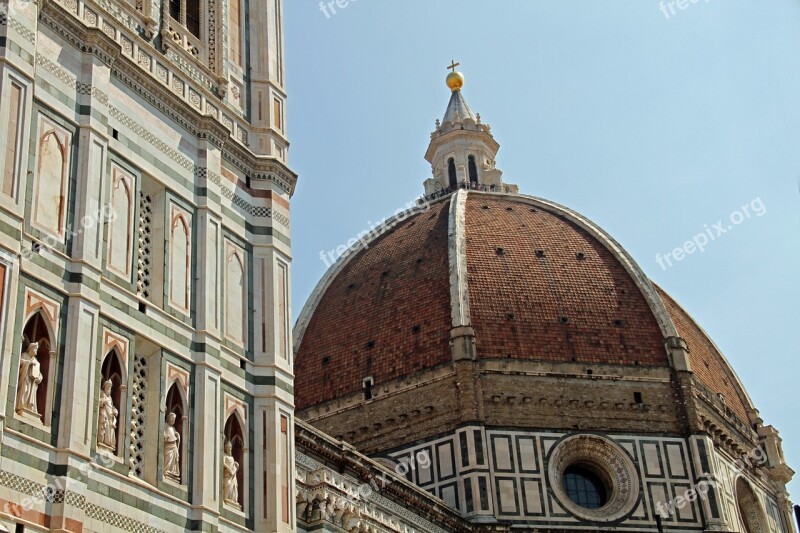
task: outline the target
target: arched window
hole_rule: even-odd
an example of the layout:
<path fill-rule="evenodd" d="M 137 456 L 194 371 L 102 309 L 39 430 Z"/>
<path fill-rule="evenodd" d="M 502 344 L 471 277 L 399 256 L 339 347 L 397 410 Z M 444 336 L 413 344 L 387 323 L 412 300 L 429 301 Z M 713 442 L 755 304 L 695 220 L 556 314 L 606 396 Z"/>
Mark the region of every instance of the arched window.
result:
<path fill-rule="evenodd" d="M 196 37 L 200 37 L 201 0 L 169 0 L 169 10 L 171 18 L 177 21 Z"/>
<path fill-rule="evenodd" d="M 52 349 L 51 329 L 41 311 L 37 311 L 29 319 L 23 331 L 23 338 L 17 386 L 16 404 L 15 408 L 18 415 L 30 416 L 48 424 L 50 418 L 48 414 L 52 407 L 52 381 L 51 370 L 55 370 L 52 364 L 55 353 Z"/>
<path fill-rule="evenodd" d="M 201 4 L 200 0 L 185 0 L 186 4 L 186 19 L 185 26 L 192 34 L 199 38 L 200 36 L 200 26 Z"/>
<path fill-rule="evenodd" d="M 101 395 L 101 403 L 98 416 L 98 445 L 112 451 L 116 456 L 122 448 L 123 436 L 119 428 L 123 426 L 124 408 L 127 389 L 127 383 L 123 369 L 122 360 L 116 349 L 112 349 L 106 356 L 101 367 L 101 381 L 100 385 Z M 116 411 L 116 416 L 111 416 L 111 413 L 104 412 L 105 407 L 102 403 L 103 396 L 107 382 L 111 383 L 110 397 L 113 407 Z M 103 418 L 105 414 L 109 414 L 107 419 L 110 423 L 113 433 L 109 432 L 109 428 L 105 427 Z M 107 436 L 113 434 L 113 440 Z"/>
<path fill-rule="evenodd" d="M 233 63 L 242 67 L 241 48 L 241 9 L 242 7 L 241 0 L 231 0 L 229 7 L 229 42 L 230 58 Z"/>
<path fill-rule="evenodd" d="M 448 171 L 449 185 L 451 188 L 455 188 L 458 186 L 456 168 L 454 159 L 450 158 L 448 161 Z"/>
<path fill-rule="evenodd" d="M 478 174 L 477 167 L 474 156 L 470 155 L 468 159 L 468 164 L 469 180 L 472 185 L 478 185 Z"/>
<path fill-rule="evenodd" d="M 245 279 L 246 274 L 243 250 L 231 243 L 227 243 L 227 260 L 225 278 L 225 334 L 232 342 L 241 343 L 246 339 L 246 308 L 247 310 Z"/>
<path fill-rule="evenodd" d="M 244 438 L 243 421 L 240 420 L 235 411 L 229 416 L 224 428 L 225 443 L 230 443 L 232 447 L 231 453 L 235 462 L 239 464 L 236 476 L 238 492 L 237 497 L 235 501 L 226 494 L 223 495 L 224 502 L 230 505 L 237 505 L 242 509 L 244 506 L 245 483 L 244 474 L 246 471 L 246 446 Z"/>

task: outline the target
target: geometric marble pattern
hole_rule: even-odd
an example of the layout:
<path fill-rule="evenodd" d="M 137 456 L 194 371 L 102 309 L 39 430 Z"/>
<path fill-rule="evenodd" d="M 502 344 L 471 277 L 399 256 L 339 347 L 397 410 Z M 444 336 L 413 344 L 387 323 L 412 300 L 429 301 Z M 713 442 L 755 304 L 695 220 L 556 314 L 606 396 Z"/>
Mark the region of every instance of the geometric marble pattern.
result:
<path fill-rule="evenodd" d="M 417 467 L 408 471 L 407 478 L 459 510 L 465 517 L 496 516 L 504 520 L 529 524 L 537 523 L 575 527 L 581 527 L 581 522 L 560 505 L 549 489 L 548 463 L 555 445 L 569 435 L 562 433 L 539 433 L 518 431 L 490 430 L 476 426 L 461 428 L 454 434 L 389 454 L 389 458 L 396 462 L 409 461 L 412 454 L 427 453 L 431 459 L 429 468 Z M 656 531 L 656 503 L 669 501 L 692 487 L 690 460 L 685 439 L 674 438 L 605 435 L 621 448 L 634 465 L 639 477 L 640 490 L 634 508 L 617 528 Z M 694 502 L 681 509 L 670 519 L 662 519 L 663 525 L 673 524 L 683 531 L 703 531 L 698 503 Z"/>

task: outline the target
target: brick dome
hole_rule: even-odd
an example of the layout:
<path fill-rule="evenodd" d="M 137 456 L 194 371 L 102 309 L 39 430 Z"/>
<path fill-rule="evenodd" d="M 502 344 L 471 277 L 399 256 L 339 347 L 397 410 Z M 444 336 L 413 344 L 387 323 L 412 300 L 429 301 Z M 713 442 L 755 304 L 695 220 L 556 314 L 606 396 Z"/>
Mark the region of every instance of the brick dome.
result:
<path fill-rule="evenodd" d="M 408 216 L 388 222 L 366 245 L 341 259 L 325 276 L 306 305 L 296 327 L 296 399 L 298 410 L 361 393 L 367 376 L 377 385 L 412 376 L 451 363 L 459 336 L 465 335 L 475 358 L 651 367 L 670 367 L 664 340 L 673 335 L 686 338 L 693 369 L 702 383 L 716 395 L 723 395 L 737 416 L 746 421 L 749 401 L 731 369 L 704 333 L 673 300 L 653 285 L 615 241 L 586 219 L 562 206 L 527 196 L 460 191 Z"/>

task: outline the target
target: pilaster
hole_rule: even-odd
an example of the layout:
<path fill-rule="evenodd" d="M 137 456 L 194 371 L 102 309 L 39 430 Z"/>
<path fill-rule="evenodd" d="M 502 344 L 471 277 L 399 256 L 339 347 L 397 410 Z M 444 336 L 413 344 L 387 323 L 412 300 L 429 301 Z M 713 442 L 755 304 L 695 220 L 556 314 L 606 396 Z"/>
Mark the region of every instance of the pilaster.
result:
<path fill-rule="evenodd" d="M 199 366 L 195 366 L 195 408 L 202 416 L 195 416 L 194 433 L 193 498 L 194 505 L 215 513 L 219 513 L 221 498 L 221 474 L 222 454 L 221 446 L 223 430 L 220 408 L 221 404 L 221 394 L 220 373 L 208 366 Z"/>
<path fill-rule="evenodd" d="M 725 519 L 725 514 L 722 507 L 724 503 L 720 493 L 721 481 L 721 472 L 717 471 L 713 455 L 714 445 L 712 440 L 708 435 L 700 434 L 690 437 L 688 442 L 692 465 L 695 473 L 694 485 L 704 482 L 708 484 L 708 491 L 704 497 L 697 499 L 700 503 L 705 521 L 705 531 L 710 532 L 730 531 L 729 527 Z"/>
<path fill-rule="evenodd" d="M 254 139 L 251 145 L 256 153 L 275 157 L 285 163 L 288 144 L 285 133 L 285 123 L 286 97 L 284 79 L 284 66 L 282 12 L 283 5 L 282 0 L 251 0 L 249 10 L 251 32 L 248 38 L 251 45 L 249 50 L 250 58 L 250 115 Z M 251 31 L 256 27 L 260 31 Z"/>
<path fill-rule="evenodd" d="M 196 195 L 197 209 L 195 222 L 196 275 L 197 282 L 195 310 L 198 330 L 219 340 L 221 333 L 222 280 L 221 273 L 222 264 L 221 253 L 223 236 L 222 231 L 221 209 L 219 203 L 212 199 L 212 194 Z M 221 175 L 221 150 L 208 139 L 201 139 L 198 144 L 198 159 L 201 170 L 196 177 L 196 186 L 214 192 L 213 197 L 220 198 L 219 185 L 209 178 L 209 174 Z"/>
<path fill-rule="evenodd" d="M 80 107 L 77 152 L 78 163 L 75 198 L 75 212 L 73 228 L 72 256 L 76 262 L 86 263 L 98 272 L 102 269 L 104 238 L 103 234 L 108 193 L 106 164 L 108 157 L 108 112 L 109 102 L 108 89 L 110 82 L 110 66 L 94 53 L 84 52 L 83 57 L 82 76 L 77 93 L 78 103 Z"/>
<path fill-rule="evenodd" d="M 94 410 L 95 406 L 95 383 L 97 351 L 96 340 L 99 334 L 98 321 L 99 309 L 89 302 L 81 298 L 70 298 L 68 304 L 65 343 L 61 356 L 63 360 L 63 383 L 59 405 L 59 424 L 58 447 L 70 450 L 80 455 L 89 456 L 94 446 L 93 440 L 96 434 Z"/>

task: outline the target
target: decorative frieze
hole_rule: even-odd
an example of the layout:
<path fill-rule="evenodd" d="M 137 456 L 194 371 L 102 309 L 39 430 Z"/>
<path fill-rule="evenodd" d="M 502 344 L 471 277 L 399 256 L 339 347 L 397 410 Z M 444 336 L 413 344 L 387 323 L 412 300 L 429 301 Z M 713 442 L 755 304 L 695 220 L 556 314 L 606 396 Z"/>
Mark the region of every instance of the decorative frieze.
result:
<path fill-rule="evenodd" d="M 32 31 L 26 27 L 14 18 L 4 14 L 3 16 L 8 17 L 7 24 L 17 32 L 21 36 L 31 44 L 36 44 L 36 34 Z"/>
<path fill-rule="evenodd" d="M 136 520 L 101 506 L 86 501 L 86 497 L 75 492 L 63 490 L 52 485 L 44 485 L 4 470 L 0 470 L 0 485 L 9 488 L 18 493 L 26 495 L 36 500 L 50 504 L 60 504 L 65 503 L 69 506 L 85 512 L 87 518 L 98 520 L 121 530 L 133 533 L 166 533 L 165 531 Z"/>

